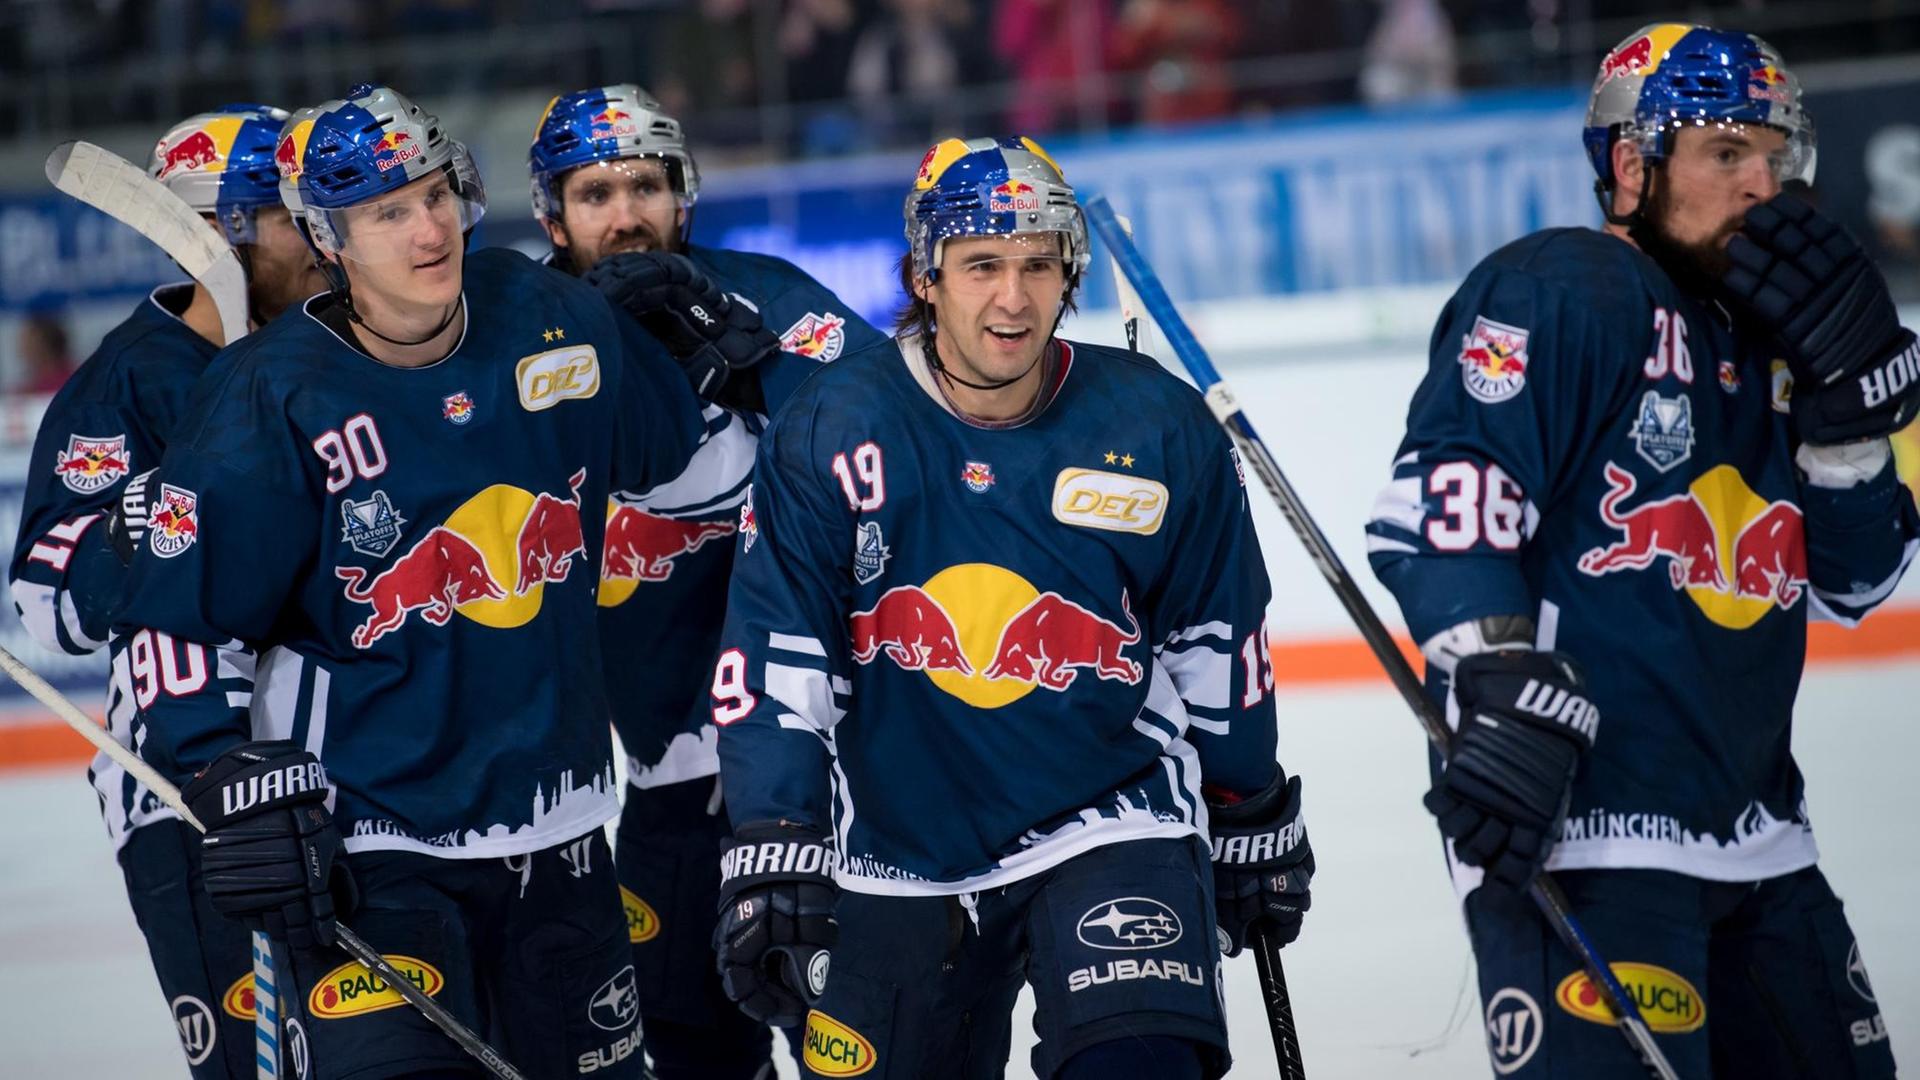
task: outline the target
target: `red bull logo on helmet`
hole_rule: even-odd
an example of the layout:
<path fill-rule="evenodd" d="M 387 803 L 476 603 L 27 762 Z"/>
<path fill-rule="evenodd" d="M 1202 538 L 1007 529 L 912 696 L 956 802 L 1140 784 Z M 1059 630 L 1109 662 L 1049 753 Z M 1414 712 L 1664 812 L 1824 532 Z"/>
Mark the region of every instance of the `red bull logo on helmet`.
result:
<path fill-rule="evenodd" d="M 1602 83 L 1623 76 L 1649 73 L 1656 68 L 1653 57 L 1653 41 L 1651 36 L 1643 35 L 1627 43 L 1606 56 L 1601 63 L 1599 78 Z"/>
<path fill-rule="evenodd" d="M 674 574 L 678 560 L 735 534 L 737 526 L 730 520 L 684 520 L 648 513 L 636 507 L 623 505 L 610 499 L 608 504 L 598 604 L 603 607 L 617 606 L 631 597 L 641 583 L 666 581 Z"/>
<path fill-rule="evenodd" d="M 1528 361 L 1526 349 L 1529 334 L 1528 330 L 1477 316 L 1473 328 L 1464 338 L 1459 358 L 1464 386 L 1472 397 L 1485 403 L 1495 403 L 1512 398 L 1524 388 Z"/>
<path fill-rule="evenodd" d="M 486 626 L 505 629 L 524 625 L 540 613 L 545 585 L 567 581 L 577 562 L 591 566 L 580 517 L 580 490 L 586 475 L 583 468 L 568 478 L 568 498 L 544 492 L 538 495 L 507 485 L 493 485 L 472 497 L 377 574 L 358 566 L 335 566 L 347 601 L 373 609 L 350 634 L 353 646 L 364 650 L 403 626 L 416 611 L 431 626 L 445 626 L 455 613 Z"/>
<path fill-rule="evenodd" d="M 1769 64 L 1752 70 L 1748 75 L 1747 96 L 1754 100 L 1764 100 L 1775 103 L 1786 104 L 1791 102 L 1786 75 L 1773 65 Z"/>
<path fill-rule="evenodd" d="M 592 130 L 592 138 L 619 138 L 632 137 L 639 134 L 639 128 L 630 122 L 631 114 L 614 106 L 608 106 L 591 118 Z"/>
<path fill-rule="evenodd" d="M 217 133 L 211 124 L 188 134 L 169 145 L 163 141 L 155 150 L 162 163 L 156 179 L 164 181 L 177 172 L 215 168 L 224 160 L 221 144 L 216 139 Z M 234 121 L 224 125 L 233 129 L 225 132 L 225 144 L 230 147 L 238 122 Z"/>
<path fill-rule="evenodd" d="M 1022 180 L 1010 179 L 991 189 L 989 200 L 989 211 L 995 213 L 1038 211 L 1042 206 L 1041 198 L 1032 184 Z"/>
<path fill-rule="evenodd" d="M 109 437 L 70 435 L 67 450 L 56 454 L 55 471 L 64 485 L 76 493 L 89 494 L 102 490 L 128 474 L 130 470 L 130 456 L 126 448 L 126 437 L 122 434 Z"/>
<path fill-rule="evenodd" d="M 920 585 L 898 585 L 882 595 L 871 609 L 854 613 L 849 622 L 853 659 L 863 665 L 885 660 L 907 670 L 924 672 L 937 688 L 979 708 L 998 708 L 1039 689 L 1066 692 L 1083 676 L 1137 685 L 1146 674 L 1141 664 L 1125 654 L 1142 639 L 1124 591 L 1117 602 L 1126 627 L 1057 592 L 1041 591 L 1015 573 L 993 564 L 971 563 L 947 568 Z"/>
<path fill-rule="evenodd" d="M 1629 470 L 1611 462 L 1604 467 L 1608 488 L 1599 505 L 1600 519 L 1623 535 L 1614 542 L 1581 554 L 1577 567 L 1590 576 L 1664 568 L 1673 589 L 1685 592 L 1709 620 L 1736 631 L 1751 626 L 1772 609 L 1791 609 L 1805 594 L 1808 573 L 1802 512 L 1791 501 L 1768 501 L 1755 494 L 1732 465 L 1716 466 L 1693 481 L 1686 491 L 1626 507 L 1638 484 Z"/>
<path fill-rule="evenodd" d="M 422 147 L 412 135 L 404 131 L 395 130 L 386 133 L 374 146 L 375 154 L 374 162 L 378 170 L 383 173 L 400 166 L 417 157 L 422 151 Z"/>

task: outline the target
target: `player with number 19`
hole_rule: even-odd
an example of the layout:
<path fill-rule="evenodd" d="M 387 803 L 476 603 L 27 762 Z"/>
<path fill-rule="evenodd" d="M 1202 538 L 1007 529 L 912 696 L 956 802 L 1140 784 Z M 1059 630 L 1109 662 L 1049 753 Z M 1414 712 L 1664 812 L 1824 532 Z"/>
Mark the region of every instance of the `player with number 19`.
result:
<path fill-rule="evenodd" d="M 1592 92 L 1585 135 L 1607 224 L 1603 230 L 1553 228 L 1516 241 L 1482 261 L 1443 310 L 1390 481 L 1367 528 L 1371 563 L 1396 596 L 1457 730 L 1426 801 L 1443 834 L 1476 955 L 1493 1067 L 1499 1076 L 1582 1079 L 1633 1075 L 1638 1068 L 1594 988 L 1521 890 L 1550 869 L 1680 1076 L 1893 1076 L 1893 1063 L 1847 917 L 1821 871 L 1790 736 L 1810 617 L 1853 626 L 1889 595 L 1920 546 L 1920 513 L 1895 477 L 1887 438 L 1920 410 L 1915 335 L 1898 324 L 1883 279 L 1850 236 L 1782 185 L 1813 178 L 1814 138 L 1796 80 L 1770 45 L 1750 35 L 1669 22 L 1634 33 L 1604 59 Z"/>
<path fill-rule="evenodd" d="M 386 1008 L 363 971 L 331 946 L 336 916 L 390 954 L 410 978 L 532 1076 L 642 1074 L 627 933 L 601 827 L 618 808 L 601 685 L 596 602 L 604 504 L 614 486 L 648 486 L 682 471 L 702 436 L 699 405 L 669 357 L 625 331 L 597 292 L 509 250 L 465 251 L 486 196 L 465 150 L 422 108 L 388 87 L 358 86 L 289 130 L 277 154 L 294 167 L 301 224 L 327 272 L 330 290 L 215 357 L 150 489 L 153 505 L 116 628 L 126 646 L 116 658 L 136 704 L 135 742 L 204 822 L 205 885 L 214 906 L 285 943 L 280 983 L 307 1017 L 310 1077 L 467 1073 L 469 1059 L 411 1008 Z"/>
<path fill-rule="evenodd" d="M 1012 1002 L 1024 982 L 1037 996 L 1035 1073 L 1067 1080 L 1220 1076 L 1228 1065 L 1218 954 L 1240 951 L 1255 921 L 1282 943 L 1298 934 L 1314 864 L 1300 814 L 1300 781 L 1279 768 L 1263 612 L 1270 594 L 1236 457 L 1199 395 L 1145 356 L 1054 337 L 1091 257 L 1082 210 L 1053 160 L 1030 138 L 946 140 L 927 152 L 908 195 L 900 338 L 839 359 L 804 383 L 763 437 L 740 537 L 713 692 L 723 784 L 734 829 L 723 859 L 717 949 L 724 988 L 750 1015 L 805 1026 L 803 1064 L 812 1074 L 912 1078 L 1000 1076 L 1008 1056 Z"/>

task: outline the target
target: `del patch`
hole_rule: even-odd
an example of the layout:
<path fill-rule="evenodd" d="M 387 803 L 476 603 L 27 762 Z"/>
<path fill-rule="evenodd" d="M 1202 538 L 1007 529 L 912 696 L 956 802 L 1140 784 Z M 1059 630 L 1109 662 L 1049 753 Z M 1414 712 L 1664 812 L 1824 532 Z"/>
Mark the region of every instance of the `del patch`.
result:
<path fill-rule="evenodd" d="M 781 350 L 823 363 L 836 359 L 844 348 L 846 318 L 832 313 L 818 314 L 807 312 L 781 335 Z"/>
<path fill-rule="evenodd" d="M 1464 338 L 1459 360 L 1462 368 L 1463 384 L 1470 395 L 1480 402 L 1495 403 L 1512 398 L 1524 388 L 1526 380 L 1528 331 L 1489 319 L 1478 315 L 1471 330 Z"/>
<path fill-rule="evenodd" d="M 343 524 L 342 538 L 357 552 L 378 558 L 387 555 L 398 542 L 405 520 L 396 511 L 388 495 L 383 491 L 375 491 L 370 499 L 364 501 L 344 500 L 341 505 Z"/>
<path fill-rule="evenodd" d="M 1671 398 L 1662 397 L 1655 390 L 1647 390 L 1643 396 L 1636 421 L 1630 431 L 1638 455 L 1663 473 L 1690 458 L 1694 442 L 1691 399 L 1684 394 Z"/>
<path fill-rule="evenodd" d="M 67 450 L 56 453 L 55 472 L 69 489 L 80 494 L 89 494 L 100 491 L 127 475 L 130 470 L 130 456 L 126 448 L 125 434 L 106 437 L 76 435 L 69 435 Z"/>

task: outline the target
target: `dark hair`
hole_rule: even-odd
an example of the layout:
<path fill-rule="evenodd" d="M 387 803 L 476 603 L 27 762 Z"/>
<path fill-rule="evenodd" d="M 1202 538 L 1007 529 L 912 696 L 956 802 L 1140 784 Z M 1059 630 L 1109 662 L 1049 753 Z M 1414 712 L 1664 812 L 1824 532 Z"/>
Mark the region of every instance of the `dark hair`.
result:
<path fill-rule="evenodd" d="M 895 315 L 893 328 L 896 336 L 910 333 L 929 334 L 934 320 L 933 305 L 916 294 L 914 287 L 913 261 L 912 252 L 908 251 L 898 259 L 897 268 L 901 288 L 905 296 L 905 303 Z M 1077 312 L 1077 299 L 1080 282 L 1079 274 L 1069 269 L 1064 296 L 1065 312 Z"/>

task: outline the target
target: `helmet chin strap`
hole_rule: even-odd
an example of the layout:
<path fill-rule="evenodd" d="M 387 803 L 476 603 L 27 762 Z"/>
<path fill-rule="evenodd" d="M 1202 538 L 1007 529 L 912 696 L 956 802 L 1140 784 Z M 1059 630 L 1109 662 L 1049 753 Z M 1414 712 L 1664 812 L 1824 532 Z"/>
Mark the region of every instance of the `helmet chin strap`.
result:
<path fill-rule="evenodd" d="M 358 311 L 351 294 L 347 293 L 342 296 L 347 318 L 353 323 L 383 341 L 399 347 L 412 347 L 424 344 L 439 336 L 451 323 L 452 319 L 463 309 L 464 292 L 448 307 L 446 316 L 431 330 L 418 340 L 408 341 L 387 336 L 371 326 Z"/>
<path fill-rule="evenodd" d="M 1017 383 L 1029 375 L 1046 357 L 1057 329 L 1064 317 L 1067 307 L 1064 294 L 1046 338 L 1047 345 L 1042 348 L 1034 361 L 1017 375 L 1007 379 L 985 383 L 977 383 L 961 377 L 954 373 L 944 364 L 939 356 L 935 339 L 935 327 L 930 318 L 922 324 L 921 347 L 930 369 L 952 382 L 980 391 L 995 391 Z"/>

